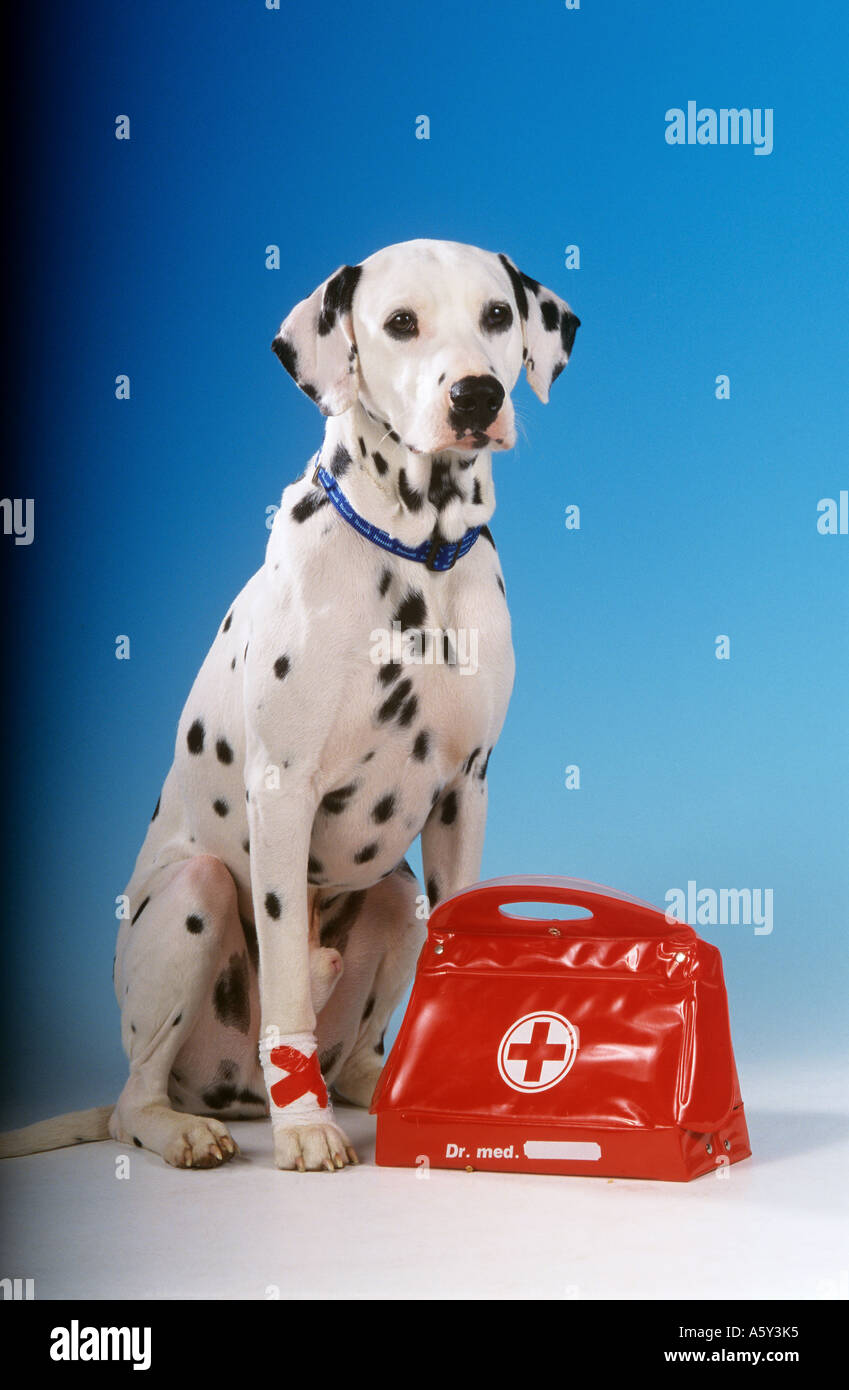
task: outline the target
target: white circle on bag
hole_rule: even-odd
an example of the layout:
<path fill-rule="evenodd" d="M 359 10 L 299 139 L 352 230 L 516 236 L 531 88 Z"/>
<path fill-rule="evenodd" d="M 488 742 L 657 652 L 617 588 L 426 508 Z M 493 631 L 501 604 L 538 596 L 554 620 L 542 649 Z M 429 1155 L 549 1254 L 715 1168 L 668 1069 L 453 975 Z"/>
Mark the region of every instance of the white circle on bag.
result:
<path fill-rule="evenodd" d="M 579 1047 L 578 1031 L 568 1019 L 554 1012 L 542 1011 L 526 1015 L 514 1022 L 504 1034 L 499 1045 L 497 1059 L 500 1075 L 507 1085 L 520 1092 L 542 1091 L 553 1087 L 562 1080 L 572 1067 Z"/>

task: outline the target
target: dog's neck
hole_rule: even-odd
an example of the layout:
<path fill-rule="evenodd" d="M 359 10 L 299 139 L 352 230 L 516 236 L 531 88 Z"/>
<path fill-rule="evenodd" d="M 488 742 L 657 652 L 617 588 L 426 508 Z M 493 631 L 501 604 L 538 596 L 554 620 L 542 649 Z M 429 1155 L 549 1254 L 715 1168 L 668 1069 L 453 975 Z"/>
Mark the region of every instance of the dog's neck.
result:
<path fill-rule="evenodd" d="M 490 449 L 424 454 L 408 449 L 389 425 L 373 416 L 359 401 L 349 412 L 328 419 L 320 457 L 321 466 L 334 476 L 354 509 L 368 521 L 411 547 L 439 537 L 447 541 L 458 541 L 467 530 L 488 523 L 495 509 Z"/>

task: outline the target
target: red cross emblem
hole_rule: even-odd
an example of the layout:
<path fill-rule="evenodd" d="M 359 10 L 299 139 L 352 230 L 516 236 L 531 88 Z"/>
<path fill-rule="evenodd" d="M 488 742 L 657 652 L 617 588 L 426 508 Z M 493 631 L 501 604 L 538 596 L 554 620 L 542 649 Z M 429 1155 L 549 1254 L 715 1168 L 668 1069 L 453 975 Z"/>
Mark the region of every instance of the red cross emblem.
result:
<path fill-rule="evenodd" d="M 502 1078 L 511 1088 L 521 1091 L 535 1091 L 548 1089 L 557 1084 L 569 1071 L 575 1059 L 579 1043 L 577 1031 L 567 1019 L 553 1012 L 539 1012 L 527 1015 L 513 1023 L 503 1036 L 498 1049 L 498 1068 Z"/>
<path fill-rule="evenodd" d="M 289 1074 L 270 1087 L 270 1097 L 278 1108 L 286 1107 L 301 1096 L 310 1092 L 314 1094 L 320 1108 L 326 1108 L 328 1103 L 327 1090 L 321 1074 L 317 1051 L 307 1056 L 289 1045 L 282 1045 L 270 1050 L 269 1061 Z"/>

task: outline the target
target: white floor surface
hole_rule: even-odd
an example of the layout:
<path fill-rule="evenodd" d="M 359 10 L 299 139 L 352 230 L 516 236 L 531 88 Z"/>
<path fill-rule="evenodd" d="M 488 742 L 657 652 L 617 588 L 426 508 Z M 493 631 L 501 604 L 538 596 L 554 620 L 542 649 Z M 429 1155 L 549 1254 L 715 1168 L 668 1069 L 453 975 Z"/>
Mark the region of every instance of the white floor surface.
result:
<path fill-rule="evenodd" d="M 37 1299 L 378 1299 L 538 1299 L 845 1298 L 849 1296 L 846 1207 L 849 1141 L 844 1072 L 825 1073 L 811 1062 L 790 1075 L 781 1067 L 743 1078 L 753 1157 L 729 1169 L 727 1179 L 709 1176 L 689 1184 L 456 1172 L 378 1168 L 374 1164 L 374 1120 L 363 1111 L 339 1108 L 336 1114 L 360 1153 L 361 1165 L 333 1174 L 283 1174 L 272 1167 L 269 1124 L 240 1122 L 232 1127 L 243 1156 L 219 1171 L 182 1172 L 169 1168 L 153 1154 L 102 1143 L 4 1162 L 0 1171 L 4 1234 L 0 1277 L 34 1278 Z M 129 1179 L 116 1177 L 116 1160 L 129 1156 Z"/>

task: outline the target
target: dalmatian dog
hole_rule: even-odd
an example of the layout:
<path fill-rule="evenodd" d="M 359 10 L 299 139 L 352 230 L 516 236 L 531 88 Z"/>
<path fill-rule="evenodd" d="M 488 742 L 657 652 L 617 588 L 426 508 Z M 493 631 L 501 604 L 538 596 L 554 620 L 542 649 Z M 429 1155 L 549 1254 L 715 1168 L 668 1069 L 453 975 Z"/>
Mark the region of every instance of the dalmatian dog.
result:
<path fill-rule="evenodd" d="M 510 394 L 522 368 L 541 402 L 568 360 L 579 321 L 563 300 L 520 271 L 508 257 L 450 241 L 414 240 L 378 251 L 357 266 L 342 266 L 287 316 L 271 346 L 285 368 L 327 419 L 321 450 L 282 495 L 262 567 L 228 607 L 178 723 L 175 754 L 127 889 L 128 913 L 119 930 L 114 976 L 130 1076 L 115 1106 L 33 1126 L 7 1153 L 106 1136 L 157 1152 L 171 1165 L 195 1168 L 219 1166 L 237 1151 L 226 1120 L 271 1115 L 275 1162 L 281 1169 L 336 1171 L 357 1158 L 334 1116 L 331 1095 L 367 1107 L 382 1067 L 384 1030 L 411 976 L 424 938 L 426 909 L 479 878 L 487 802 L 487 767 L 507 710 L 515 670 L 505 589 L 489 522 L 494 510 L 492 454 L 512 448 L 516 431 Z M 426 898 L 404 857 L 421 834 Z M 476 662 L 460 660 L 473 635 Z"/>

